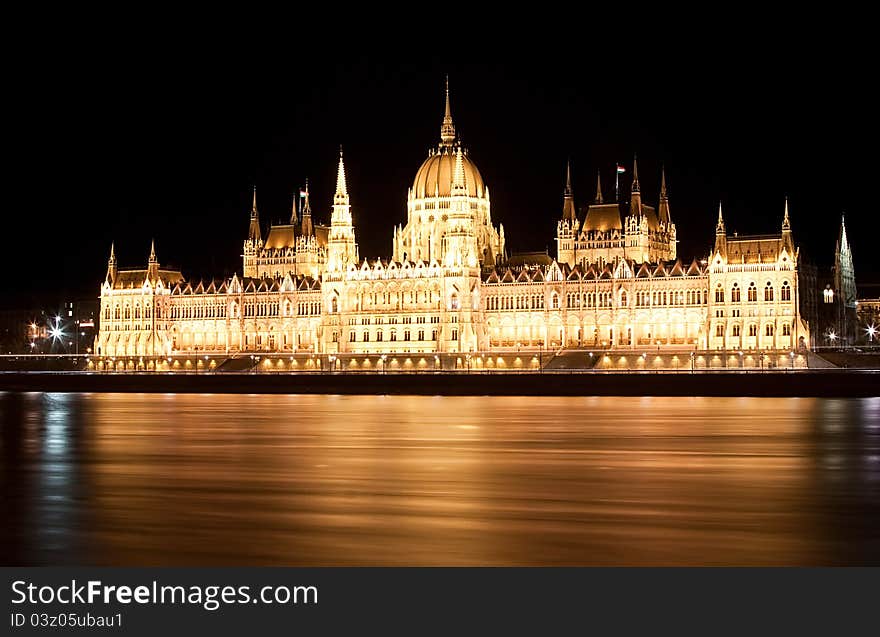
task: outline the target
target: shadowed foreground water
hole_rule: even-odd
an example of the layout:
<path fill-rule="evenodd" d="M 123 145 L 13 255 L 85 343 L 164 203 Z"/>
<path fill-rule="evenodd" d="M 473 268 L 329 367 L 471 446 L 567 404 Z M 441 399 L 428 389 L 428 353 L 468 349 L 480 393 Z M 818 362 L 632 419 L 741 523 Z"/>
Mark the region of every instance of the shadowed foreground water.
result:
<path fill-rule="evenodd" d="M 0 545 L 2 564 L 197 565 L 541 565 L 880 564 L 880 399 L 437 397 L 9 393 L 0 395 L 3 516 Z"/>

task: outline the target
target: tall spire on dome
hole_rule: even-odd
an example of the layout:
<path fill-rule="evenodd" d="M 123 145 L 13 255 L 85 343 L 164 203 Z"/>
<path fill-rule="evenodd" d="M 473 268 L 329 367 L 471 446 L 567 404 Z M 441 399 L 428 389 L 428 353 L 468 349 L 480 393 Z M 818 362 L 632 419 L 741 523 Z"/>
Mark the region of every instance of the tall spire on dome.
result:
<path fill-rule="evenodd" d="M 451 113 L 449 86 L 448 74 L 446 77 L 445 102 L 445 112 L 441 129 L 441 146 L 449 147 L 455 141 L 456 133 Z"/>
<path fill-rule="evenodd" d="M 257 242 L 261 241 L 261 236 L 258 211 L 256 200 L 256 186 L 254 186 L 253 191 L 252 209 L 250 215 L 250 222 L 248 239 Z"/>
<path fill-rule="evenodd" d="M 596 194 L 594 202 L 596 204 L 602 204 L 603 200 L 601 184 L 601 171 L 597 169 L 597 179 Z"/>

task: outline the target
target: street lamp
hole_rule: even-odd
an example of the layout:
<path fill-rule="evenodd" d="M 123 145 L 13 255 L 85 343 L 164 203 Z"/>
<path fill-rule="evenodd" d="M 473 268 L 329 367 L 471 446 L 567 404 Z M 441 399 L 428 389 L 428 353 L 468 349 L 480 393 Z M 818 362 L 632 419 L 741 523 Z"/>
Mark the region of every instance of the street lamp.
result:
<path fill-rule="evenodd" d="M 873 323 L 867 327 L 865 331 L 869 338 L 869 342 L 873 342 L 873 337 L 877 334 L 878 330 L 876 326 Z"/>

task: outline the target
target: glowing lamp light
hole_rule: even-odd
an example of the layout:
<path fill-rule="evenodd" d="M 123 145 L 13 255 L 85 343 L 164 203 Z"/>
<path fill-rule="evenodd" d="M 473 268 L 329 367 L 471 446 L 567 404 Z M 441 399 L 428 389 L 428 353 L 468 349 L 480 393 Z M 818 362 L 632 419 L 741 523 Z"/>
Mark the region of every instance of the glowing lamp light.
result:
<path fill-rule="evenodd" d="M 867 327 L 865 331 L 868 336 L 870 341 L 874 341 L 873 340 L 878 331 L 877 327 L 872 323 L 872 324 Z"/>

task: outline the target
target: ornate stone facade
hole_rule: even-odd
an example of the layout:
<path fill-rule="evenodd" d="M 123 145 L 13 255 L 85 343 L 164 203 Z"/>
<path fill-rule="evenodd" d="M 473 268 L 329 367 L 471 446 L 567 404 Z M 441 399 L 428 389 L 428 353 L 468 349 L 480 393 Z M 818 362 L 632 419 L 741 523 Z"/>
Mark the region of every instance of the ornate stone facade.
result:
<path fill-rule="evenodd" d="M 433 354 L 474 354 L 568 348 L 674 352 L 702 350 L 791 350 L 809 343 L 809 330 L 798 314 L 798 253 L 792 239 L 787 202 L 780 234 L 750 237 L 728 236 L 719 210 L 715 249 L 705 259 L 683 262 L 676 256 L 676 228 L 671 219 L 664 173 L 657 210 L 643 202 L 635 162 L 629 207 L 602 201 L 601 186 L 582 223 L 578 218 L 568 173 L 558 231 L 558 259 L 507 259 L 503 226 L 493 226 L 489 190 L 468 153 L 457 140 L 447 91 L 440 143 L 420 167 L 407 197 L 407 223 L 393 228 L 391 260 L 360 261 L 341 151 L 329 226 L 314 224 L 307 185 L 301 196 L 302 206 L 294 206 L 289 224 L 271 226 L 264 241 L 254 193 L 248 236 L 244 242 L 243 275 L 220 281 L 189 283 L 180 272 L 160 269 L 153 249 L 146 269 L 118 270 L 113 249 L 101 293 L 101 320 L 94 353 L 104 357 L 169 357 L 180 354 L 230 357 L 244 353 L 336 355 Z"/>

